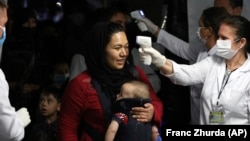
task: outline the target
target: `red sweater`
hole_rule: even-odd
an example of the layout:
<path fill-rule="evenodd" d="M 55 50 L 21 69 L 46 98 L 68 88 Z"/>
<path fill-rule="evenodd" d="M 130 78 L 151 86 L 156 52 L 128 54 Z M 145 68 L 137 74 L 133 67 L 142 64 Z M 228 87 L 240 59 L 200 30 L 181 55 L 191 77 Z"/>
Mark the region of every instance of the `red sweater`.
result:
<path fill-rule="evenodd" d="M 104 112 L 101 105 L 97 92 L 93 87 L 91 83 L 91 78 L 86 70 L 85 71 L 71 81 L 70 81 L 65 90 L 64 96 L 63 96 L 61 109 L 59 118 L 58 129 L 58 137 L 59 141 L 78 141 L 78 127 L 81 120 L 83 120 L 90 124 L 94 128 L 99 132 L 103 134 L 105 133 L 107 124 L 104 117 Z M 152 103 L 154 107 L 154 117 L 153 121 L 159 125 L 161 121 L 163 113 L 163 107 L 162 103 L 155 93 L 152 87 L 150 87 L 150 96 L 152 100 Z M 149 81 L 147 77 L 143 71 L 139 67 L 135 67 L 138 71 L 141 81 L 145 82 L 151 86 Z M 82 131 L 80 141 L 93 141 L 92 139 L 86 132 Z"/>

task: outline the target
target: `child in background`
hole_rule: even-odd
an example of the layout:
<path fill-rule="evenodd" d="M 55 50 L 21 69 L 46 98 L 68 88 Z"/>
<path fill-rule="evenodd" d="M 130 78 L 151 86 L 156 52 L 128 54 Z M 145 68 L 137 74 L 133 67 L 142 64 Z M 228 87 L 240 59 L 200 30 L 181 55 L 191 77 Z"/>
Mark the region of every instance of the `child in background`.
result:
<path fill-rule="evenodd" d="M 58 118 L 59 113 L 61 105 L 61 98 L 62 92 L 59 88 L 52 86 L 50 86 L 45 88 L 41 91 L 39 103 L 39 114 L 41 115 L 41 119 L 31 127 L 30 136 L 29 140 L 32 141 L 56 141 L 57 117 Z"/>
<path fill-rule="evenodd" d="M 159 134 L 158 129 L 154 124 L 152 127 L 151 123 L 143 123 L 139 122 L 131 116 L 130 111 L 132 107 L 135 107 L 142 106 L 146 103 L 151 102 L 150 98 L 149 97 L 149 89 L 148 85 L 140 81 L 138 81 L 133 80 L 127 82 L 122 85 L 121 90 L 119 94 L 117 94 L 116 103 L 115 102 L 112 108 L 114 113 L 114 115 L 110 124 L 106 132 L 105 139 L 105 141 L 115 141 L 113 140 L 117 139 L 120 141 L 132 141 L 137 140 L 150 141 L 157 141 Z M 149 133 L 152 132 L 152 134 Z"/>

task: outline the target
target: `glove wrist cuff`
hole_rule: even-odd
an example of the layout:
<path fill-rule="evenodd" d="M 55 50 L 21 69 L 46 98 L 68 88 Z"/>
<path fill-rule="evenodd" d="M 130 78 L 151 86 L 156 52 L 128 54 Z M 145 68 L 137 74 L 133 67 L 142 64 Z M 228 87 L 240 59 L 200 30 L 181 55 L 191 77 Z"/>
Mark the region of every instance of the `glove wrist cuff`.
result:
<path fill-rule="evenodd" d="M 166 60 L 165 56 L 161 56 L 158 60 L 156 64 L 155 62 L 156 67 L 159 68 L 163 67 L 166 62 L 167 58 Z"/>
<path fill-rule="evenodd" d="M 157 32 L 158 28 L 158 26 L 155 26 L 150 29 L 149 30 L 150 33 L 155 34 Z"/>
<path fill-rule="evenodd" d="M 153 33 L 154 35 L 156 33 L 159 27 L 157 26 L 156 26 Z"/>

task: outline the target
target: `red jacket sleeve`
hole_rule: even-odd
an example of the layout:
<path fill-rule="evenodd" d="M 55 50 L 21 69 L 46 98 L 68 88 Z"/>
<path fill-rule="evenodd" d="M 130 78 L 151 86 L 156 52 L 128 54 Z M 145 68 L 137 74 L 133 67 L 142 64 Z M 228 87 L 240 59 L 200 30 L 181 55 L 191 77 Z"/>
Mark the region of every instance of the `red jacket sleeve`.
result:
<path fill-rule="evenodd" d="M 158 97 L 153 89 L 152 85 L 151 85 L 149 80 L 148 79 L 146 75 L 140 67 L 136 66 L 136 68 L 139 74 L 140 80 L 146 83 L 150 86 L 150 97 L 152 100 L 152 104 L 154 107 L 154 113 L 153 122 L 157 124 L 159 126 L 161 123 L 163 115 L 163 106 L 162 102 Z"/>
<path fill-rule="evenodd" d="M 83 105 L 87 102 L 84 102 L 86 98 L 84 96 L 81 91 L 81 89 L 78 82 L 76 81 L 71 81 L 66 88 L 63 96 L 62 101 L 60 113 L 58 120 L 58 139 L 61 141 L 78 141 L 78 126 L 80 122 L 81 114 L 82 107 L 86 107 Z"/>
<path fill-rule="evenodd" d="M 83 72 L 74 79 L 70 81 L 67 85 L 66 89 L 65 89 L 61 104 L 61 108 L 58 120 L 58 141 L 93 141 L 92 137 L 87 133 L 88 127 L 83 125 L 82 120 L 86 122 L 98 132 L 104 135 L 106 128 L 106 121 L 104 117 L 104 112 L 98 96 L 97 92 L 92 85 L 90 76 L 87 72 Z M 78 130 L 79 125 L 81 128 L 81 130 Z"/>

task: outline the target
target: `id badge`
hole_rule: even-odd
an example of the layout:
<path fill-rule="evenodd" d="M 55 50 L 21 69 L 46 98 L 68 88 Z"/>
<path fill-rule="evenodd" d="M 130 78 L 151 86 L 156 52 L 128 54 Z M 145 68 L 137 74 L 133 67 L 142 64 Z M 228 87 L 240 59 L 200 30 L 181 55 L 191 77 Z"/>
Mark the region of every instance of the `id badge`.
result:
<path fill-rule="evenodd" d="M 210 123 L 223 123 L 224 121 L 224 116 L 223 112 L 219 111 L 211 111 L 209 117 L 209 118 Z"/>
<path fill-rule="evenodd" d="M 209 115 L 209 119 L 210 123 L 223 123 L 224 121 L 224 106 L 222 105 L 215 105 L 217 106 L 213 106 L 213 110 L 211 111 Z"/>

